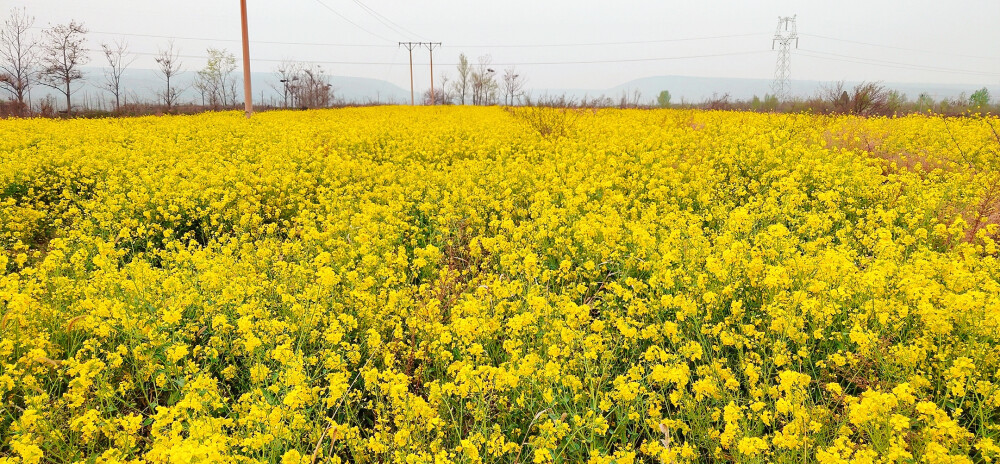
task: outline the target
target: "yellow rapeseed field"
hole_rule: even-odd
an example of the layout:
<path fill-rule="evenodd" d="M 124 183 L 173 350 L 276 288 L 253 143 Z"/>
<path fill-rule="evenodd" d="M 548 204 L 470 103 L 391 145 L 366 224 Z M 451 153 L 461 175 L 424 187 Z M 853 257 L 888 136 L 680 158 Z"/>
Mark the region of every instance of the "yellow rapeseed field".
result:
<path fill-rule="evenodd" d="M 684 463 L 689 462 L 948 463 L 991 462 L 1000 457 L 1000 266 L 997 247 L 1000 192 L 1000 121 L 992 117 L 944 118 L 928 115 L 887 118 L 667 110 L 589 110 L 401 107 L 263 113 L 248 121 L 238 113 L 95 120 L 7 120 L 0 127 L 0 463 L 283 463 Z"/>

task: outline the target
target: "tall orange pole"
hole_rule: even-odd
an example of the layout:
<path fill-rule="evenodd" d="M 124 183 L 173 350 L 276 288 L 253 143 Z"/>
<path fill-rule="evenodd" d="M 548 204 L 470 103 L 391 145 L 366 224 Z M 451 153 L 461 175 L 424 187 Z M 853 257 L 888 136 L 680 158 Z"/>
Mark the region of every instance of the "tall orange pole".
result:
<path fill-rule="evenodd" d="M 414 89 L 413 72 L 412 51 L 412 47 L 409 51 L 409 60 L 410 72 L 411 102 L 411 106 L 415 106 Z"/>
<path fill-rule="evenodd" d="M 419 42 L 399 42 L 399 46 L 404 46 L 408 49 L 409 55 L 410 72 L 411 102 L 411 106 L 415 105 L 413 77 L 413 66 L 412 53 L 413 49 L 423 44 Z"/>
<path fill-rule="evenodd" d="M 434 85 L 433 70 L 433 44 L 429 44 L 430 52 L 430 100 L 432 106 L 436 105 Z"/>
<path fill-rule="evenodd" d="M 433 51 L 435 47 L 438 47 L 442 44 L 439 42 L 431 42 L 427 43 L 422 43 L 429 49 L 430 55 L 430 83 L 431 85 L 430 89 L 431 105 L 436 105 L 435 93 L 433 71 Z"/>
<path fill-rule="evenodd" d="M 245 112 L 246 118 L 250 118 L 252 114 L 252 96 L 249 47 L 246 0 L 241 0 L 242 43 L 243 59 L 244 88 L 245 98 Z"/>

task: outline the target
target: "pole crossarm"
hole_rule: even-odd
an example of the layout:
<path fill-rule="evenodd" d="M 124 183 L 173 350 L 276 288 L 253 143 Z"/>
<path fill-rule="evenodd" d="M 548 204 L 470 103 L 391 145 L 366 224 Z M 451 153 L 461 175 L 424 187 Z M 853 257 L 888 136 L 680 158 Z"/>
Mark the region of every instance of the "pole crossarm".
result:
<path fill-rule="evenodd" d="M 409 53 L 410 75 L 411 99 L 411 106 L 415 105 L 413 73 L 413 50 L 420 47 L 427 47 L 430 53 L 430 61 L 431 87 L 430 91 L 431 105 L 436 104 L 434 87 L 433 72 L 433 50 L 441 46 L 441 42 L 404 42 L 398 42 L 399 46 L 407 49 Z"/>
<path fill-rule="evenodd" d="M 427 47 L 429 51 L 430 67 L 430 103 L 432 106 L 437 104 L 435 97 L 434 79 L 433 68 L 433 50 L 436 48 L 441 46 L 441 42 L 427 42 L 422 44 Z"/>
<path fill-rule="evenodd" d="M 414 91 L 413 76 L 413 62 L 412 53 L 415 48 L 421 46 L 421 42 L 399 42 L 399 46 L 405 47 L 409 53 L 410 78 L 411 96 L 411 106 L 415 105 Z"/>

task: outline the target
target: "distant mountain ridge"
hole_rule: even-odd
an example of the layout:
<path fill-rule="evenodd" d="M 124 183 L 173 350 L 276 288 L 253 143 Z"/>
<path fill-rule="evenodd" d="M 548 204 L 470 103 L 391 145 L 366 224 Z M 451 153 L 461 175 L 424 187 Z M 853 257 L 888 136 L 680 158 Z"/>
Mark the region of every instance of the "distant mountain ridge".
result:
<path fill-rule="evenodd" d="M 409 92 L 387 81 L 363 77 L 343 76 L 330 76 L 330 82 L 335 92 L 336 98 L 349 102 L 374 103 L 402 103 L 409 100 Z M 155 99 L 158 92 L 162 91 L 165 83 L 158 71 L 147 69 L 126 69 L 121 84 L 129 100 L 138 99 L 142 101 L 149 101 Z M 256 103 L 280 105 L 284 97 L 279 79 L 275 73 L 253 72 L 250 77 Z M 84 83 L 73 96 L 74 105 L 81 104 L 85 101 L 103 99 L 106 105 L 113 98 L 112 94 L 101 87 L 105 80 L 103 68 L 84 68 Z M 197 75 L 197 71 L 186 71 L 177 75 L 174 82 L 183 89 L 179 101 L 200 103 L 201 95 L 192 87 Z M 50 88 L 38 85 L 32 88 L 32 100 L 36 103 L 47 95 L 54 95 L 57 99 L 57 104 L 61 101 L 61 94 Z M 238 96 L 242 102 L 242 90 Z M 242 79 L 242 74 L 238 74 L 237 78 Z"/>
<path fill-rule="evenodd" d="M 670 91 L 672 103 L 696 103 L 727 94 L 732 99 L 746 100 L 757 96 L 762 98 L 771 92 L 771 79 L 761 79 L 678 76 L 652 76 L 637 79 L 606 89 L 537 88 L 526 90 L 533 99 L 564 96 L 578 101 L 585 98 L 608 97 L 615 101 L 625 96 L 632 99 L 638 90 L 641 104 L 653 103 L 662 90 Z M 337 98 L 350 103 L 385 103 L 406 104 L 410 97 L 409 92 L 395 84 L 381 79 L 332 75 L 330 80 Z M 905 93 L 910 100 L 915 100 L 920 93 L 927 93 L 937 100 L 971 94 L 983 86 L 929 83 L 897 83 L 885 82 L 886 87 Z M 130 99 L 153 100 L 164 84 L 157 71 L 147 69 L 127 69 L 121 82 Z M 284 98 L 276 73 L 255 72 L 251 79 L 256 103 L 280 105 Z M 112 95 L 99 87 L 104 81 L 103 68 L 84 68 L 86 82 L 74 96 L 74 104 L 92 103 L 100 99 L 107 104 Z M 797 97 L 811 97 L 834 81 L 791 80 L 791 94 Z M 195 70 L 179 73 L 176 80 L 184 91 L 181 96 L 181 101 L 200 103 L 200 96 L 192 87 L 196 74 Z M 60 96 L 54 90 L 41 86 L 34 86 L 31 99 L 36 103 L 46 95 Z M 986 85 L 992 95 L 1000 96 L 1000 85 Z M 858 82 L 845 82 L 845 87 L 852 87 Z"/>
<path fill-rule="evenodd" d="M 772 79 L 740 79 L 680 76 L 657 76 L 636 79 L 609 89 L 609 96 L 618 96 L 639 90 L 646 100 L 655 99 L 663 89 L 671 92 L 672 102 L 679 103 L 682 98 L 689 102 L 698 102 L 728 93 L 732 99 L 750 99 L 754 96 L 763 97 L 771 92 Z M 963 93 L 967 96 L 984 86 L 988 88 L 992 96 L 1000 95 L 1000 85 L 965 85 L 953 84 L 881 82 L 887 88 L 905 93 L 910 100 L 914 100 L 922 93 L 927 93 L 936 100 L 959 97 Z M 791 95 L 798 97 L 811 97 L 836 81 L 791 80 Z M 845 88 L 850 89 L 860 82 L 854 81 L 846 81 Z"/>

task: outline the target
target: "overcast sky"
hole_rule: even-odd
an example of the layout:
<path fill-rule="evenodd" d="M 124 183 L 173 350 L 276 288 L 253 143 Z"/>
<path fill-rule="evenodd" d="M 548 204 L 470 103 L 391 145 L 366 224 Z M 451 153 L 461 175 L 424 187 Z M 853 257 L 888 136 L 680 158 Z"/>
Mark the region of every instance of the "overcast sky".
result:
<path fill-rule="evenodd" d="M 748 0 L 646 1 L 624 0 L 508 0 L 500 3 L 459 0 L 248 0 L 252 68 L 256 72 L 272 71 L 283 58 L 320 62 L 331 74 L 385 79 L 408 89 L 407 51 L 397 46 L 397 41 L 435 41 L 443 44 L 434 54 L 436 75 L 454 73 L 454 62 L 462 51 L 473 60 L 488 53 L 498 71 L 513 64 L 533 88 L 607 88 L 636 78 L 665 75 L 772 79 L 777 53 L 770 48 L 779 16 L 797 15 L 799 46 L 791 60 L 791 78 L 826 81 L 847 80 L 967 84 L 971 87 L 1000 84 L 1000 0 L 842 0 L 838 1 Z M 239 0 L 181 0 L 159 1 L 113 0 L 2 0 L 4 14 L 14 7 L 26 7 L 39 27 L 76 20 L 90 28 L 89 45 L 98 50 L 100 43 L 124 37 L 139 56 L 133 67 L 153 68 L 152 56 L 173 36 L 188 71 L 201 68 L 206 47 L 227 48 L 239 56 Z M 427 49 L 414 50 L 416 88 L 428 87 Z M 90 66 L 100 66 L 103 59 L 95 53 Z"/>

